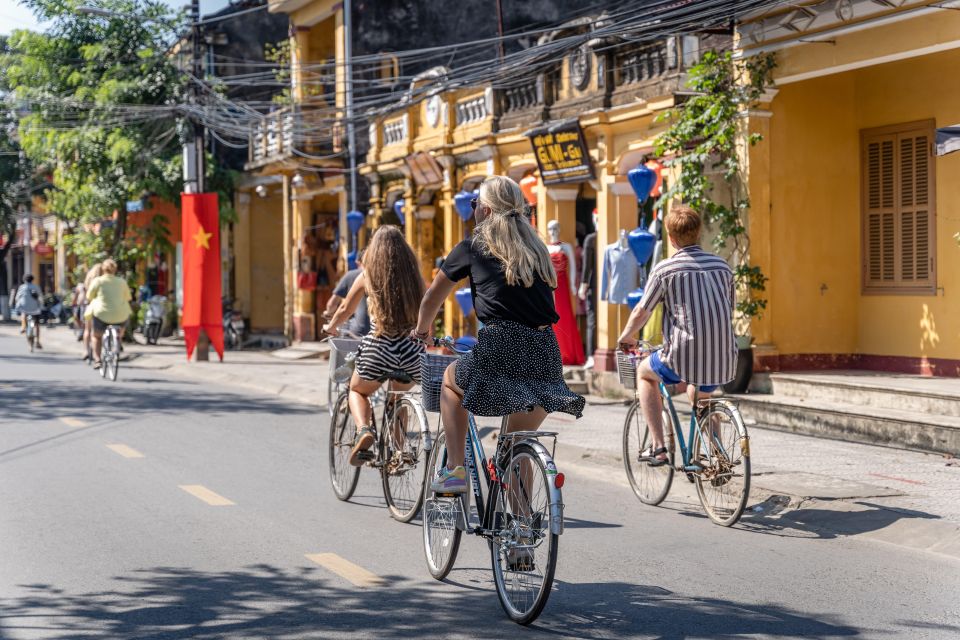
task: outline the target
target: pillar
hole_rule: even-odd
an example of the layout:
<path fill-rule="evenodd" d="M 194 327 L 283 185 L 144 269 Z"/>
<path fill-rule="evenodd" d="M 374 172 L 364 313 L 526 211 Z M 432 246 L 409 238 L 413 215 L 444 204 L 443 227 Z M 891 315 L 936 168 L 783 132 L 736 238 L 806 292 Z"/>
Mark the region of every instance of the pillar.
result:
<path fill-rule="evenodd" d="M 250 210 L 251 196 L 249 192 L 237 192 L 236 201 L 237 221 L 234 225 L 234 274 L 236 305 L 245 316 L 249 317 L 252 308 L 251 301 L 251 256 L 250 233 L 251 217 Z"/>
<path fill-rule="evenodd" d="M 299 198 L 295 196 L 292 202 L 293 214 L 293 235 L 291 245 L 293 274 L 292 283 L 295 288 L 294 299 L 294 313 L 293 322 L 295 339 L 299 341 L 313 341 L 316 335 L 315 291 L 307 289 L 303 289 L 297 286 L 297 276 L 303 268 L 302 243 L 307 230 L 312 225 L 312 199 L 308 197 Z"/>
<path fill-rule="evenodd" d="M 456 170 L 452 156 L 444 156 L 439 159 L 446 170 L 444 185 L 440 193 L 440 200 L 438 204 L 438 215 L 442 215 L 443 241 L 443 254 L 448 255 L 458 243 L 464 239 L 464 233 L 467 226 L 460 217 L 455 208 L 454 199 L 456 192 L 455 186 L 460 181 L 453 176 Z M 454 294 L 450 294 L 444 303 L 443 330 L 445 335 L 457 337 L 470 333 L 470 323 L 466 321 Z M 462 285 L 469 286 L 459 282 L 457 289 Z"/>
<path fill-rule="evenodd" d="M 285 174 L 282 176 L 283 210 L 283 251 L 284 273 L 284 303 L 283 326 L 285 336 L 289 339 L 293 338 L 292 323 L 294 302 L 293 298 L 294 286 L 294 275 L 291 256 L 292 214 L 291 197 L 292 193 L 290 176 Z"/>

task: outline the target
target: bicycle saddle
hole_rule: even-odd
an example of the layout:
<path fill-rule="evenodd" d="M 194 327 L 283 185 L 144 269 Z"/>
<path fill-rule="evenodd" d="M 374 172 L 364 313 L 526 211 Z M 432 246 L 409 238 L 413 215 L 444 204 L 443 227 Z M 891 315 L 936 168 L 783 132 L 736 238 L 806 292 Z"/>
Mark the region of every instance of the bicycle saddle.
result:
<path fill-rule="evenodd" d="M 413 378 L 406 371 L 400 370 L 395 370 L 387 373 L 378 379 L 381 382 L 388 381 L 392 381 L 404 384 L 409 384 L 414 382 Z"/>

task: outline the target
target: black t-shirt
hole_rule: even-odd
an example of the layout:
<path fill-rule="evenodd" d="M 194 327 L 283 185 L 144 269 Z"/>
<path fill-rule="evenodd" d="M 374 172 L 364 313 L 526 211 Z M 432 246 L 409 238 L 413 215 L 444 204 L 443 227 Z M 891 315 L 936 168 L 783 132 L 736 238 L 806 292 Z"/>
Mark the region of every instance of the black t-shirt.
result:
<path fill-rule="evenodd" d="M 371 324 L 368 310 L 366 294 L 361 299 L 361 300 L 352 318 L 346 323 L 345 328 L 349 331 L 361 336 L 364 336 L 371 331 Z M 333 292 L 333 294 L 345 299 L 356 280 L 362 272 L 361 268 L 349 271 L 341 278 Z"/>
<path fill-rule="evenodd" d="M 469 276 L 474 307 L 479 320 L 485 324 L 498 320 L 507 320 L 533 327 L 555 324 L 559 319 L 555 309 L 553 291 L 547 283 L 537 277 L 530 288 L 519 285 L 507 285 L 504 266 L 498 259 L 475 249 L 471 239 L 460 242 L 448 255 L 441 267 L 442 272 L 452 281 L 457 282 Z"/>

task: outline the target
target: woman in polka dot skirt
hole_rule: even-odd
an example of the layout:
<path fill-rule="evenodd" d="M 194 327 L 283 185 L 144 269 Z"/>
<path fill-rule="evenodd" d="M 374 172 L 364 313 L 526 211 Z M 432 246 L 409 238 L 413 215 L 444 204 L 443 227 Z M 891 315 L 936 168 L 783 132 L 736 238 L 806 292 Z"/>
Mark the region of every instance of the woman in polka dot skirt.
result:
<path fill-rule="evenodd" d="M 570 391 L 564 382 L 560 352 L 552 326 L 558 320 L 552 292 L 558 284 L 547 247 L 527 219 L 525 199 L 516 181 L 497 175 L 484 181 L 473 204 L 477 224 L 474 235 L 453 248 L 423 299 L 412 338 L 425 341 L 440 308 L 460 280 L 469 277 L 476 315 L 483 325 L 475 348 L 446 369 L 441 396 L 441 415 L 447 440 L 447 463 L 430 485 L 434 492 L 463 493 L 467 491 L 464 452 L 469 412 L 481 416 L 510 416 L 509 431 L 537 429 L 550 412 L 560 411 L 580 417 L 586 400 Z"/>

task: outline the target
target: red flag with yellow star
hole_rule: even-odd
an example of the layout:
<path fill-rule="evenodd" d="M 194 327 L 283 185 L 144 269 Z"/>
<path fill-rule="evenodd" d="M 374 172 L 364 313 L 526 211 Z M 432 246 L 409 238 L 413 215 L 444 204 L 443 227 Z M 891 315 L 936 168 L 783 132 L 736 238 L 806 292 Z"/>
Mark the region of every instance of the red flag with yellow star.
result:
<path fill-rule="evenodd" d="M 222 361 L 224 352 L 221 297 L 221 270 L 218 197 L 216 193 L 182 194 L 183 291 L 183 315 L 182 322 L 189 361 L 197 342 L 202 328 Z"/>

